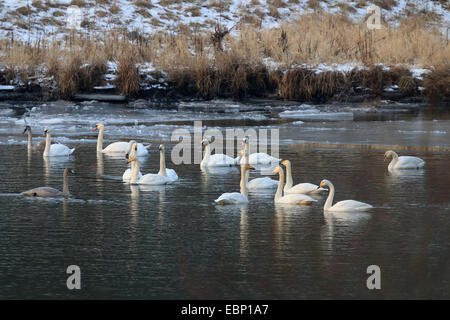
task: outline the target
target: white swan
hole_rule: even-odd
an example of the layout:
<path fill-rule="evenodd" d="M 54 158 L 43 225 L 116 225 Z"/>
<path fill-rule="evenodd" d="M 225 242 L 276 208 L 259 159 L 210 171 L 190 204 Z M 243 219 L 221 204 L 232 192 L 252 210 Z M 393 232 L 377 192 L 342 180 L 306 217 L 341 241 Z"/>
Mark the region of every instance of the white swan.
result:
<path fill-rule="evenodd" d="M 125 157 L 127 160 L 130 156 L 132 157 L 136 157 L 136 152 L 137 148 L 136 145 L 136 141 L 132 140 L 129 143 L 129 148 L 126 153 Z M 130 168 L 126 169 L 124 173 L 123 172 L 122 180 L 125 182 L 129 182 L 131 178 L 132 171 L 136 163 L 134 160 L 132 163 L 131 161 L 131 170 Z M 141 172 L 139 170 L 138 172 L 138 178 L 139 180 L 142 176 Z"/>
<path fill-rule="evenodd" d="M 64 170 L 63 177 L 63 189 L 62 193 L 60 190 L 54 188 L 48 187 L 41 187 L 35 188 L 21 193 L 25 196 L 38 197 L 53 197 L 51 198 L 69 196 L 70 194 L 69 190 L 67 174 L 70 173 L 74 174 L 74 170 L 67 168 Z"/>
<path fill-rule="evenodd" d="M 279 181 L 277 190 L 274 199 L 275 204 L 301 205 L 308 205 L 313 203 L 317 201 L 311 197 L 303 194 L 288 194 L 283 196 L 284 174 L 283 169 L 278 165 L 273 171 L 273 173 L 279 173 Z"/>
<path fill-rule="evenodd" d="M 388 170 L 405 169 L 416 169 L 424 167 L 425 161 L 417 157 L 409 156 L 403 156 L 399 157 L 397 153 L 391 150 L 385 152 L 384 159 L 385 161 L 390 157 L 392 156 L 392 159 L 390 163 L 389 162 Z"/>
<path fill-rule="evenodd" d="M 227 167 L 236 165 L 237 163 L 236 159 L 230 157 L 224 154 L 217 154 L 211 155 L 210 145 L 211 141 L 209 139 L 205 138 L 201 141 L 203 147 L 205 147 L 205 151 L 204 156 L 200 164 L 201 169 L 202 168 L 209 167 Z"/>
<path fill-rule="evenodd" d="M 130 184 L 135 184 L 156 185 L 162 185 L 167 184 L 173 182 L 170 178 L 163 176 L 159 174 L 146 174 L 139 178 L 139 162 L 138 157 L 133 157 L 129 156 L 128 162 L 132 162 L 134 161 L 135 163 L 134 168 L 133 166 L 132 171 L 130 179 Z"/>
<path fill-rule="evenodd" d="M 293 187 L 292 171 L 291 164 L 290 160 L 285 160 L 280 163 L 286 167 L 286 183 L 284 187 L 284 193 L 287 194 L 309 194 L 318 193 L 324 191 L 326 190 L 322 188 L 320 188 L 316 185 L 311 183 L 301 183 L 294 186 Z"/>
<path fill-rule="evenodd" d="M 277 164 L 282 160 L 271 156 L 266 153 L 253 153 L 249 155 L 248 159 L 242 158 L 240 162 L 242 164 L 253 164 L 251 165 L 260 164 Z M 243 139 L 244 151 L 244 152 L 249 152 L 249 142 L 247 137 Z"/>
<path fill-rule="evenodd" d="M 97 146 L 97 152 L 108 153 L 125 153 L 129 151 L 131 141 L 129 142 L 120 141 L 109 144 L 106 148 L 103 149 L 103 143 L 104 125 L 101 123 L 97 123 L 95 127 L 94 126 L 94 131 L 99 131 L 98 135 Z M 138 148 L 136 156 L 140 157 L 148 155 L 148 151 L 147 149 L 150 145 L 145 146 L 141 143 L 137 143 Z"/>
<path fill-rule="evenodd" d="M 325 203 L 324 207 L 324 211 L 344 212 L 355 211 L 364 211 L 373 208 L 372 205 L 365 203 L 353 200 L 345 200 L 338 202 L 332 206 L 333 198 L 334 200 L 335 190 L 334 185 L 330 181 L 326 180 L 321 180 L 320 187 L 329 186 L 329 194 Z"/>
<path fill-rule="evenodd" d="M 44 157 L 52 156 L 68 156 L 72 154 L 75 150 L 75 148 L 70 149 L 66 146 L 62 144 L 51 144 L 50 132 L 48 128 L 45 128 L 43 135 L 45 138 L 46 136 L 45 146 L 43 154 Z"/>
<path fill-rule="evenodd" d="M 247 170 L 254 169 L 252 166 L 248 165 L 241 165 L 240 192 L 225 193 L 221 195 L 218 199 L 215 200 L 216 203 L 220 205 L 230 205 L 243 204 L 248 203 L 248 199 L 247 197 L 248 195 L 246 183 L 246 178 L 245 178 Z"/>
<path fill-rule="evenodd" d="M 174 181 L 178 180 L 178 176 L 174 169 L 172 169 L 166 168 L 165 157 L 165 149 L 164 145 L 160 145 L 159 147 L 160 153 L 160 169 L 158 173 L 159 174 L 163 176 L 167 177 L 173 181 Z"/>
<path fill-rule="evenodd" d="M 268 177 L 257 178 L 253 179 L 249 182 L 248 180 L 249 176 L 249 172 L 247 169 L 245 177 L 246 181 L 246 186 L 248 190 L 254 190 L 271 189 L 275 188 L 278 184 L 278 181 L 272 179 Z M 248 149 L 245 149 L 245 148 L 238 153 L 241 155 L 243 154 L 243 158 L 244 163 L 248 164 L 248 157 L 249 157 L 248 153 Z"/>

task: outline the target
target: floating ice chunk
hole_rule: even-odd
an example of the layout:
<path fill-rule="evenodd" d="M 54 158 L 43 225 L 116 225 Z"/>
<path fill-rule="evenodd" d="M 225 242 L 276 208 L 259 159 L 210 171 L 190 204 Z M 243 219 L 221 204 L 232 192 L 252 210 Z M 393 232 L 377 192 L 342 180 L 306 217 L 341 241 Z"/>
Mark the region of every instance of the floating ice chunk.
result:
<path fill-rule="evenodd" d="M 279 114 L 280 118 L 287 118 L 307 120 L 328 120 L 332 121 L 345 120 L 353 120 L 354 116 L 352 112 L 338 112 L 334 113 L 316 112 L 307 112 L 301 111 L 297 112 L 291 111 L 286 111 Z"/>

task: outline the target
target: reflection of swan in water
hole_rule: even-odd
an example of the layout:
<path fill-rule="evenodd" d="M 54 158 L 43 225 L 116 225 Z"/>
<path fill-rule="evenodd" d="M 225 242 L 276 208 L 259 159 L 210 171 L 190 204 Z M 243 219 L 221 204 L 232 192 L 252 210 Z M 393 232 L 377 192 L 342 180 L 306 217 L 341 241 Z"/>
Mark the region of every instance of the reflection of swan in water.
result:
<path fill-rule="evenodd" d="M 44 133 L 43 135 L 46 137 L 45 144 L 45 146 L 43 154 L 44 157 L 55 157 L 68 156 L 72 154 L 75 150 L 75 148 L 70 149 L 70 148 L 62 144 L 51 144 L 50 141 L 51 140 L 50 136 L 50 132 L 48 128 L 45 128 Z"/>
<path fill-rule="evenodd" d="M 47 184 L 48 182 L 49 177 L 50 179 L 51 171 L 55 171 L 55 169 L 62 169 L 73 166 L 73 161 L 74 160 L 69 157 L 45 157 L 43 158 L 44 170 L 44 174 L 46 178 Z"/>
<path fill-rule="evenodd" d="M 391 157 L 393 158 L 389 164 L 388 169 L 390 171 L 395 170 L 412 169 L 416 169 L 421 168 L 425 165 L 425 161 L 420 158 L 411 156 L 401 156 L 399 157 L 394 151 L 390 150 L 385 152 L 384 159 L 385 161 Z"/>
<path fill-rule="evenodd" d="M 139 186 L 135 185 L 130 185 L 130 213 L 133 218 L 133 222 L 136 222 L 136 217 L 139 211 Z"/>
<path fill-rule="evenodd" d="M 364 211 L 373 208 L 370 204 L 365 203 L 353 200 L 345 200 L 338 202 L 334 205 L 332 205 L 335 193 L 335 189 L 333 184 L 327 180 L 321 180 L 320 187 L 329 186 L 329 194 L 325 203 L 324 207 L 324 211 L 343 212 L 360 211 Z"/>
<path fill-rule="evenodd" d="M 388 175 L 397 178 L 408 180 L 420 179 L 423 178 L 425 170 L 421 169 L 416 169 L 418 170 L 393 170 L 389 171 Z"/>
<path fill-rule="evenodd" d="M 97 175 L 103 175 L 104 171 L 103 160 L 103 154 L 101 153 L 97 153 Z"/>
<path fill-rule="evenodd" d="M 308 205 L 318 201 L 313 198 L 309 196 L 302 194 L 293 194 L 283 195 L 284 178 L 284 174 L 283 169 L 278 165 L 273 172 L 279 174 L 279 181 L 277 190 L 274 199 L 275 204 L 298 205 Z"/>
<path fill-rule="evenodd" d="M 312 194 L 321 192 L 326 190 L 324 188 L 320 188 L 316 185 L 311 183 L 301 183 L 293 186 L 293 183 L 291 167 L 292 166 L 290 161 L 289 160 L 285 160 L 280 163 L 286 166 L 286 183 L 284 187 L 284 193 L 287 194 Z"/>
<path fill-rule="evenodd" d="M 245 203 L 248 203 L 248 199 L 247 197 L 248 193 L 246 185 L 246 171 L 252 169 L 253 169 L 253 167 L 249 165 L 241 165 L 240 192 L 225 193 L 221 195 L 218 199 L 215 200 L 216 203 L 220 205 L 233 205 Z"/>
<path fill-rule="evenodd" d="M 25 196 L 40 197 L 63 197 L 68 196 L 70 195 L 68 183 L 68 179 L 67 177 L 68 173 L 73 173 L 75 172 L 71 169 L 67 168 L 64 170 L 63 177 L 63 189 L 62 193 L 60 190 L 54 188 L 48 187 L 40 187 L 32 189 L 23 192 L 21 193 Z"/>
<path fill-rule="evenodd" d="M 103 147 L 103 141 L 104 125 L 101 123 L 97 123 L 95 127 L 94 126 L 94 131 L 99 131 L 98 135 L 97 144 L 97 152 L 108 153 L 119 153 L 123 155 L 126 153 L 130 146 L 131 141 L 129 142 L 120 141 L 109 144 L 104 150 Z M 138 146 L 137 155 L 139 157 L 148 155 L 148 151 L 147 148 L 151 145 L 145 146 L 139 142 L 137 145 Z"/>

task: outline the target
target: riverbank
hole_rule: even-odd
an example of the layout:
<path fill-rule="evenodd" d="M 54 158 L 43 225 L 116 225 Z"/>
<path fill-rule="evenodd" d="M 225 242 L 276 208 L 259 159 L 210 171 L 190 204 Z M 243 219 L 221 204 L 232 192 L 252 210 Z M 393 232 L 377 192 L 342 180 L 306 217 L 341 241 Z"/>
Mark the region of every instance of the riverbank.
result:
<path fill-rule="evenodd" d="M 212 31 L 196 32 L 189 28 L 181 28 L 176 32 L 164 32 L 131 38 L 129 33 L 118 30 L 108 30 L 101 33 L 68 33 L 64 39 L 40 40 L 33 42 L 0 39 L 0 87 L 0 100 L 14 100 L 51 101 L 60 99 L 75 100 L 86 94 L 113 95 L 115 100 L 130 100 L 143 99 L 149 101 L 231 99 L 238 101 L 257 98 L 320 103 L 338 101 L 368 102 L 383 98 L 397 101 L 450 100 L 450 70 L 448 62 L 450 47 L 448 40 L 426 17 L 415 15 L 399 20 L 395 26 L 388 25 L 380 29 L 369 30 L 364 21 L 356 23 L 338 15 L 313 13 L 299 16 L 294 20 L 276 27 L 259 27 L 243 22 L 231 29 L 217 23 Z"/>
<path fill-rule="evenodd" d="M 122 93 L 116 85 L 110 84 L 101 86 L 95 85 L 79 88 L 69 95 L 64 95 L 61 89 L 53 81 L 47 82 L 38 77 L 29 80 L 26 85 L 0 85 L 0 101 L 30 101 L 43 102 L 63 99 L 75 101 L 87 101 L 128 102 L 133 101 L 139 104 L 157 105 L 177 101 L 192 101 L 218 99 L 232 99 L 238 101 L 250 101 L 256 99 L 320 103 L 342 102 L 361 103 L 368 103 L 384 100 L 403 102 L 422 102 L 430 100 L 450 101 L 450 71 L 443 69 L 410 69 L 403 67 L 388 67 L 379 65 L 368 67 L 356 67 L 342 71 L 335 70 L 325 71 L 316 68 L 298 67 L 283 71 L 279 70 L 270 70 L 262 66 L 255 69 L 244 70 L 240 84 L 231 79 L 218 79 L 217 73 L 211 70 L 209 75 L 200 76 L 189 70 L 179 74 L 178 79 L 169 79 L 162 77 L 155 80 L 151 73 L 139 72 L 140 81 L 138 87 L 132 95 Z M 106 69 L 102 77 L 118 77 L 115 73 Z M 0 79 L 8 78 L 6 72 L 0 72 Z M 81 83 L 83 81 L 80 75 L 74 74 Z M 213 83 L 214 78 L 217 82 Z"/>

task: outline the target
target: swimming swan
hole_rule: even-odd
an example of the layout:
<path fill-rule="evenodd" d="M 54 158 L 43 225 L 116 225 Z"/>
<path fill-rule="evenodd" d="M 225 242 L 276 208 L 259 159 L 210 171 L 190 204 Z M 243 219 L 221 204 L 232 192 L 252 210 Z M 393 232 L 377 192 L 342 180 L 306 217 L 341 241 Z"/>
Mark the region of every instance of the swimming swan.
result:
<path fill-rule="evenodd" d="M 167 177 L 173 181 L 174 181 L 178 180 L 178 176 L 175 171 L 176 170 L 172 169 L 166 168 L 165 159 L 165 149 L 164 145 L 161 144 L 159 147 L 160 153 L 160 169 L 158 173 L 159 174 L 163 176 Z"/>
<path fill-rule="evenodd" d="M 136 141 L 132 140 L 129 143 L 129 147 L 124 158 L 129 159 L 130 155 L 132 157 L 136 157 Z M 122 180 L 125 182 L 129 182 L 131 178 L 131 174 L 134 167 L 136 163 L 134 160 L 132 163 L 131 161 L 131 170 L 130 168 L 126 169 L 124 173 L 123 172 Z M 142 176 L 141 172 L 139 170 L 138 172 L 138 178 L 140 179 Z"/>
<path fill-rule="evenodd" d="M 273 163 L 277 164 L 282 160 L 271 156 L 266 153 L 253 153 L 249 155 L 248 159 L 242 158 L 240 162 L 242 164 L 253 164 L 251 165 L 258 164 L 273 164 Z M 248 153 L 249 151 L 249 142 L 247 137 L 243 139 L 244 151 Z M 248 161 L 247 163 L 244 161 Z"/>
<path fill-rule="evenodd" d="M 138 175 L 139 173 L 139 161 L 137 157 L 134 157 L 130 156 L 128 160 L 129 163 L 134 161 L 135 163 L 134 168 L 133 166 L 132 171 L 130 179 L 130 184 L 134 184 L 155 185 L 164 185 L 173 182 L 170 178 L 163 176 L 159 174 L 145 174 L 140 179 Z"/>
<path fill-rule="evenodd" d="M 240 192 L 225 193 L 221 195 L 218 199 L 215 200 L 216 203 L 220 205 L 230 205 L 243 204 L 248 203 L 248 197 L 247 199 L 248 194 L 246 184 L 246 178 L 245 178 L 247 170 L 255 169 L 252 166 L 248 165 L 241 165 Z"/>
<path fill-rule="evenodd" d="M 70 194 L 69 190 L 67 174 L 69 173 L 74 174 L 74 170 L 67 168 L 64 170 L 63 177 L 63 192 L 57 189 L 49 187 L 41 187 L 35 188 L 21 193 L 25 196 L 38 197 L 48 197 L 52 198 L 69 196 Z"/>
<path fill-rule="evenodd" d="M 409 156 L 403 156 L 399 157 L 397 153 L 391 150 L 385 152 L 384 157 L 384 161 L 385 161 L 390 157 L 392 156 L 392 159 L 390 163 L 389 162 L 388 170 L 403 169 L 416 169 L 424 167 L 425 161 L 417 157 Z"/>
<path fill-rule="evenodd" d="M 211 155 L 210 145 L 211 141 L 209 139 L 205 138 L 201 141 L 203 147 L 205 147 L 205 151 L 204 156 L 200 164 L 201 169 L 202 168 L 209 167 L 227 167 L 236 165 L 237 163 L 236 159 L 234 159 L 224 154 L 217 154 Z"/>
<path fill-rule="evenodd" d="M 27 149 L 30 150 L 35 151 L 33 152 L 43 151 L 45 147 L 45 140 L 43 140 L 37 143 L 33 146 L 32 143 L 32 135 L 31 128 L 28 124 L 24 129 L 23 134 L 28 133 L 28 140 Z M 51 140 L 51 144 L 54 144 L 53 140 L 52 142 Z"/>
<path fill-rule="evenodd" d="M 44 157 L 53 156 L 68 156 L 72 154 L 75 150 L 75 148 L 71 149 L 66 146 L 62 144 L 51 144 L 50 141 L 51 140 L 50 136 L 50 132 L 48 128 L 45 128 L 43 135 L 45 138 L 46 136 L 45 146 L 43 155 Z"/>
<path fill-rule="evenodd" d="M 253 179 L 249 182 L 248 180 L 249 176 L 249 172 L 247 169 L 245 177 L 246 181 L 246 186 L 248 190 L 255 190 L 272 189 L 274 188 L 278 185 L 278 181 L 272 179 L 268 177 L 257 178 Z M 248 149 L 245 148 L 238 153 L 241 155 L 243 155 L 244 159 L 243 160 L 245 164 L 248 164 L 249 160 Z"/>
<path fill-rule="evenodd" d="M 98 135 L 97 146 L 97 152 L 108 153 L 125 153 L 129 151 L 131 141 L 129 142 L 120 141 L 109 144 L 104 150 L 103 147 L 103 143 L 104 125 L 101 123 L 97 123 L 94 128 L 94 131 L 99 131 Z M 147 149 L 151 145 L 145 146 L 141 143 L 137 143 L 138 148 L 137 151 L 138 151 L 136 156 L 140 157 L 148 155 L 148 151 Z"/>
<path fill-rule="evenodd" d="M 364 211 L 373 208 L 370 204 L 365 203 L 353 200 L 345 200 L 338 202 L 332 206 L 333 198 L 334 198 L 335 190 L 334 185 L 330 181 L 326 180 L 322 180 L 319 187 L 329 186 L 329 194 L 325 203 L 324 207 L 324 211 L 344 212 L 353 211 Z"/>
<path fill-rule="evenodd" d="M 317 201 L 309 196 L 302 194 L 292 194 L 282 195 L 283 191 L 284 179 L 284 173 L 283 169 L 279 165 L 272 171 L 279 174 L 279 181 L 277 190 L 274 199 L 275 204 L 279 204 L 300 205 L 308 205 L 313 203 Z"/>
<path fill-rule="evenodd" d="M 320 188 L 316 185 L 311 183 L 301 183 L 294 186 L 293 185 L 292 173 L 290 160 L 285 160 L 280 163 L 286 167 L 286 183 L 284 187 L 284 193 L 287 194 L 309 194 L 318 193 L 324 191 L 326 190 L 322 188 Z"/>

